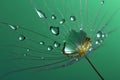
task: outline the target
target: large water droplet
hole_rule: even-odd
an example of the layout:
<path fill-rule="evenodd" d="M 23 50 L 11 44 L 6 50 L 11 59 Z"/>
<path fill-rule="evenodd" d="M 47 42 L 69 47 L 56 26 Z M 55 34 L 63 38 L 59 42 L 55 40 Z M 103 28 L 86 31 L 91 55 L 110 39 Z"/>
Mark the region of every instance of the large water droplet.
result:
<path fill-rule="evenodd" d="M 65 23 L 65 19 L 63 19 L 58 23 L 63 24 Z"/>
<path fill-rule="evenodd" d="M 54 16 L 53 14 L 51 17 L 52 20 L 55 20 L 56 18 L 55 14 Z"/>
<path fill-rule="evenodd" d="M 42 11 L 35 8 L 35 10 L 37 13 L 39 17 L 39 18 L 44 19 L 42 18 L 47 18 L 44 12 L 42 12 Z"/>
<path fill-rule="evenodd" d="M 17 30 L 18 28 L 18 26 L 10 25 L 8 26 L 13 30 Z"/>
<path fill-rule="evenodd" d="M 50 51 L 54 48 L 52 46 L 48 46 L 48 51 Z"/>
<path fill-rule="evenodd" d="M 55 41 L 54 44 L 55 49 L 56 48 L 60 47 L 60 43 L 59 43 Z"/>
<path fill-rule="evenodd" d="M 57 36 L 58 34 L 59 36 L 59 27 L 56 27 L 50 26 L 50 30 L 52 33 L 53 34 Z"/>
<path fill-rule="evenodd" d="M 70 21 L 75 21 L 76 20 L 75 16 L 70 16 Z"/>
<path fill-rule="evenodd" d="M 18 39 L 20 40 L 18 41 L 23 41 L 27 38 L 23 35 L 20 35 Z"/>
<path fill-rule="evenodd" d="M 40 41 L 40 45 L 44 45 L 45 43 L 42 41 Z"/>

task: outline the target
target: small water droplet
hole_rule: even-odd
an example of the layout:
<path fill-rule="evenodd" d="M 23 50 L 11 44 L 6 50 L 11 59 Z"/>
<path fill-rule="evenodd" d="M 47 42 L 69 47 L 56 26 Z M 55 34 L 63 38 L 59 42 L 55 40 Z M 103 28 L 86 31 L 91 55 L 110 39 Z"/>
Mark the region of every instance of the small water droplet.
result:
<path fill-rule="evenodd" d="M 105 36 L 105 34 L 102 34 L 102 38 L 106 37 Z"/>
<path fill-rule="evenodd" d="M 102 0 L 101 3 L 102 6 L 104 4 L 104 0 Z"/>
<path fill-rule="evenodd" d="M 97 42 L 96 40 L 95 44 L 99 44 L 98 40 Z"/>
<path fill-rule="evenodd" d="M 93 49 L 92 46 L 91 48 L 89 48 L 90 53 Z"/>
<path fill-rule="evenodd" d="M 17 30 L 18 28 L 18 26 L 9 25 L 9 27 L 13 30 Z"/>
<path fill-rule="evenodd" d="M 45 57 L 41 57 L 42 61 L 44 58 Z"/>
<path fill-rule="evenodd" d="M 31 49 L 27 49 L 27 52 L 31 51 L 29 50 Z"/>
<path fill-rule="evenodd" d="M 42 12 L 42 11 L 35 8 L 35 10 L 37 13 L 39 17 L 39 18 L 44 19 L 42 18 L 47 18 L 44 12 Z"/>
<path fill-rule="evenodd" d="M 79 61 L 79 59 L 77 58 L 74 60 Z"/>
<path fill-rule="evenodd" d="M 104 32 L 98 31 L 96 35 L 98 37 L 96 38 L 101 38 L 103 33 Z"/>
<path fill-rule="evenodd" d="M 63 24 L 65 23 L 65 19 L 63 19 L 58 23 Z"/>
<path fill-rule="evenodd" d="M 57 36 L 58 34 L 59 36 L 59 27 L 56 27 L 50 26 L 50 30 L 52 33 L 53 34 Z"/>
<path fill-rule="evenodd" d="M 40 45 L 44 45 L 45 43 L 42 41 L 40 41 Z"/>
<path fill-rule="evenodd" d="M 26 52 L 23 56 L 27 56 Z"/>
<path fill-rule="evenodd" d="M 81 28 L 80 26 L 80 30 L 83 30 L 82 26 Z"/>
<path fill-rule="evenodd" d="M 103 41 L 104 40 L 100 39 L 96 41 L 95 44 L 99 44 L 100 45 Z"/>
<path fill-rule="evenodd" d="M 56 18 L 55 14 L 54 16 L 53 14 L 51 17 L 52 20 L 55 20 Z"/>
<path fill-rule="evenodd" d="M 50 51 L 54 48 L 52 46 L 48 46 L 48 51 Z"/>
<path fill-rule="evenodd" d="M 23 41 L 27 38 L 23 35 L 20 35 L 18 39 L 20 40 L 18 41 Z"/>
<path fill-rule="evenodd" d="M 76 17 L 74 16 L 70 16 L 70 21 L 75 21 L 76 19 Z"/>
<path fill-rule="evenodd" d="M 60 43 L 59 43 L 55 41 L 54 44 L 55 49 L 56 48 L 60 47 Z"/>
<path fill-rule="evenodd" d="M 107 37 L 108 35 L 105 33 L 103 33 L 102 36 L 103 39 Z"/>

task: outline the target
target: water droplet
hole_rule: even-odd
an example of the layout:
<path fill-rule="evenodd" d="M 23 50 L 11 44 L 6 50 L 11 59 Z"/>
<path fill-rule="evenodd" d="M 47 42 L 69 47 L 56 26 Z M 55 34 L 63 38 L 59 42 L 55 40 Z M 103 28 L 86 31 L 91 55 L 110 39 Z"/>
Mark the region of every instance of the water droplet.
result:
<path fill-rule="evenodd" d="M 42 11 L 35 8 L 35 10 L 37 13 L 39 17 L 39 18 L 44 19 L 42 18 L 47 18 L 44 12 L 42 12 Z"/>
<path fill-rule="evenodd" d="M 65 19 L 63 19 L 58 23 L 63 24 L 65 23 Z"/>
<path fill-rule="evenodd" d="M 26 52 L 23 56 L 27 56 Z"/>
<path fill-rule="evenodd" d="M 45 57 L 41 57 L 42 61 L 44 58 Z"/>
<path fill-rule="evenodd" d="M 48 46 L 48 51 L 50 51 L 54 48 L 52 46 Z"/>
<path fill-rule="evenodd" d="M 82 26 L 81 28 L 80 26 L 80 30 L 83 30 Z"/>
<path fill-rule="evenodd" d="M 73 21 L 77 20 L 76 19 L 75 16 L 70 16 L 70 20 Z"/>
<path fill-rule="evenodd" d="M 20 35 L 19 37 L 19 41 L 23 41 L 27 38 L 23 35 Z"/>
<path fill-rule="evenodd" d="M 53 15 L 51 17 L 52 20 L 56 19 L 56 17 L 57 16 Z"/>
<path fill-rule="evenodd" d="M 97 42 L 96 40 L 95 44 L 99 44 L 98 40 Z"/>
<path fill-rule="evenodd" d="M 52 33 L 53 34 L 57 36 L 58 34 L 59 36 L 59 27 L 56 27 L 50 26 L 50 30 Z"/>
<path fill-rule="evenodd" d="M 93 49 L 92 46 L 91 48 L 89 48 L 90 53 Z"/>
<path fill-rule="evenodd" d="M 104 40 L 100 39 L 96 41 L 95 44 L 99 44 L 100 45 L 103 41 Z"/>
<path fill-rule="evenodd" d="M 96 35 L 98 37 L 96 38 L 101 38 L 103 33 L 104 32 L 98 31 Z"/>
<path fill-rule="evenodd" d="M 102 0 L 101 3 L 102 6 L 104 4 L 104 0 Z"/>
<path fill-rule="evenodd" d="M 54 44 L 55 49 L 56 48 L 60 47 L 60 43 L 59 43 L 55 41 Z"/>
<path fill-rule="evenodd" d="M 77 58 L 74 60 L 79 61 L 79 59 Z"/>
<path fill-rule="evenodd" d="M 103 39 L 107 37 L 108 35 L 104 33 L 103 32 L 102 37 Z"/>
<path fill-rule="evenodd" d="M 13 30 L 17 30 L 18 28 L 18 26 L 9 25 L 9 27 Z"/>
<path fill-rule="evenodd" d="M 31 49 L 27 49 L 27 52 L 31 51 L 29 50 Z"/>
<path fill-rule="evenodd" d="M 40 41 L 40 45 L 44 45 L 45 43 L 42 41 Z"/>

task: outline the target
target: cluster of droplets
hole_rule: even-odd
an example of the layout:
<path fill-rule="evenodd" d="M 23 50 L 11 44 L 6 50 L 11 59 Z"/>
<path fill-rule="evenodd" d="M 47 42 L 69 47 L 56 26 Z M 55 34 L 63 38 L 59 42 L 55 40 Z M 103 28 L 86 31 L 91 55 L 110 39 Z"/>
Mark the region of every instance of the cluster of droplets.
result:
<path fill-rule="evenodd" d="M 101 44 L 107 36 L 107 34 L 101 31 L 98 31 L 96 34 L 97 39 L 95 43 L 96 44 Z"/>
<path fill-rule="evenodd" d="M 56 36 L 58 36 L 60 34 L 60 30 L 59 27 L 54 26 L 50 26 L 50 28 L 49 28 L 52 34 Z M 46 19 L 47 18 L 45 13 L 40 10 L 39 11 L 36 7 L 35 10 L 38 15 L 40 19 Z M 56 48 L 60 47 L 60 43 L 56 41 L 55 40 L 53 46 L 48 46 L 47 49 L 49 51 L 54 50 L 52 49 Z M 72 22 L 76 21 L 76 17 L 74 16 L 70 16 L 70 21 Z M 59 22 L 60 25 L 63 25 L 66 21 L 66 19 L 61 19 Z M 51 14 L 51 20 L 56 20 L 57 18 L 57 16 L 53 14 L 52 16 Z M 44 45 L 45 43 L 46 42 L 40 41 L 40 45 Z"/>
<path fill-rule="evenodd" d="M 46 19 L 47 18 L 45 14 L 45 13 L 40 10 L 36 8 L 35 9 L 35 10 L 38 15 L 40 19 Z M 50 30 L 52 33 L 53 34 L 57 36 L 58 34 L 59 36 L 59 27 L 51 26 L 50 25 Z M 61 19 L 59 22 L 60 25 L 64 24 L 66 21 L 66 19 Z M 76 21 L 76 17 L 74 16 L 70 16 L 70 21 Z M 56 15 L 52 14 L 54 15 L 51 15 L 51 19 L 54 20 L 58 19 L 57 18 Z"/>
<path fill-rule="evenodd" d="M 30 51 L 30 49 L 28 47 L 26 50 L 26 53 L 23 54 L 24 57 L 28 56 Z"/>
<path fill-rule="evenodd" d="M 60 34 L 60 30 L 59 27 L 54 26 L 50 26 L 50 30 L 53 35 L 58 36 Z M 35 9 L 35 10 L 37 14 L 40 19 L 47 19 L 47 18 L 46 14 L 42 11 L 36 8 Z M 46 48 L 48 49 L 46 50 L 51 51 L 55 48 L 61 47 L 60 46 L 61 44 L 59 42 L 55 41 L 54 42 L 52 46 L 51 45 Z M 14 25 L 9 24 L 7 23 L 1 22 L 1 24 L 3 24 L 7 25 L 13 30 L 17 30 L 18 28 L 22 28 L 21 27 Z M 19 41 L 23 41 L 26 40 L 26 36 L 21 34 L 20 34 L 18 38 Z M 61 25 L 63 25 L 66 21 L 66 19 L 61 19 L 58 23 Z M 71 22 L 76 21 L 76 17 L 74 16 L 70 16 L 70 20 Z M 51 15 L 51 20 L 56 20 L 57 19 L 56 15 L 52 14 L 54 15 Z M 39 44 L 41 45 L 45 45 L 45 42 L 44 41 L 40 41 Z M 25 51 L 29 52 L 31 50 L 28 49 Z M 27 54 L 24 54 L 24 56 L 27 56 Z"/>

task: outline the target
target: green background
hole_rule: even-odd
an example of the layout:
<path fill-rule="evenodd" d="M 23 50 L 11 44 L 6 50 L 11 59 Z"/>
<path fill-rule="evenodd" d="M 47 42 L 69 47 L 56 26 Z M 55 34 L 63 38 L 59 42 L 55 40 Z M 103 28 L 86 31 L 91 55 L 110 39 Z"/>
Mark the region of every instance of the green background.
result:
<path fill-rule="evenodd" d="M 62 42 L 61 37 L 64 37 L 63 33 L 70 30 L 68 29 L 71 28 L 77 28 L 75 27 L 79 25 L 78 23 L 80 19 L 81 21 L 80 10 L 80 0 L 33 0 L 34 4 L 38 7 L 37 8 L 41 10 L 50 18 L 53 13 L 57 16 L 57 20 L 53 21 L 48 19 L 47 20 L 41 19 L 38 17 L 30 1 L 31 0 L 0 0 L 0 21 L 22 26 L 46 35 Z M 105 80 L 120 80 L 120 41 L 120 28 L 119 30 L 120 24 L 120 11 L 119 11 L 113 16 L 112 20 L 105 30 L 107 32 L 114 29 L 118 29 L 116 31 L 109 35 L 103 44 L 103 46 L 97 50 L 92 54 L 89 57 L 100 73 L 104 76 Z M 12 31 L 8 26 L 0 24 L 0 28 L 0 75 L 11 70 L 16 69 L 21 69 L 18 67 L 23 67 L 36 64 L 41 64 L 40 61 L 36 61 L 36 62 L 31 60 L 27 62 L 23 61 L 8 61 L 7 59 L 12 58 L 10 57 L 14 58 L 18 55 L 11 54 L 10 55 L 8 51 L 16 50 L 18 52 L 25 51 L 18 49 L 14 49 L 6 45 L 16 44 L 15 45 L 27 46 L 28 47 L 38 49 L 36 50 L 42 49 L 39 45 L 31 43 L 26 42 L 28 41 L 20 42 L 18 39 L 19 34 L 23 34 L 27 36 L 29 38 L 36 40 L 36 41 L 43 40 L 47 43 L 45 44 L 50 44 L 52 43 L 48 40 L 32 33 L 22 30 Z M 5 78 L 5 80 L 99 80 L 99 78 L 85 59 L 84 59 L 71 66 L 55 70 L 49 71 L 44 71 L 40 72 L 39 70 L 37 71 L 25 71 L 17 73 L 16 73 Z M 104 5 L 101 9 L 100 14 L 96 22 L 98 24 L 104 14 L 106 14 L 105 18 L 100 26 L 105 23 L 118 8 L 120 8 L 119 4 L 120 2 L 119 0 L 105 0 L 105 4 Z M 88 16 L 89 24 L 93 23 L 94 20 L 96 16 L 100 6 L 100 1 L 102 0 L 88 0 Z M 49 25 L 53 25 L 60 26 L 61 31 L 60 36 L 56 37 L 51 34 L 49 30 Z M 82 1 L 82 13 L 83 25 L 85 25 L 86 15 L 85 1 L 83 0 Z M 67 25 L 61 26 L 57 23 L 63 18 L 60 17 L 65 17 L 69 24 L 70 25 Z M 74 16 L 72 15 L 76 16 L 76 22 L 72 23 L 70 23 L 69 18 L 69 16 Z M 98 30 L 102 28 L 97 26 L 97 25 L 94 27 L 92 26 L 88 26 L 88 30 L 89 30 L 96 27 Z"/>

